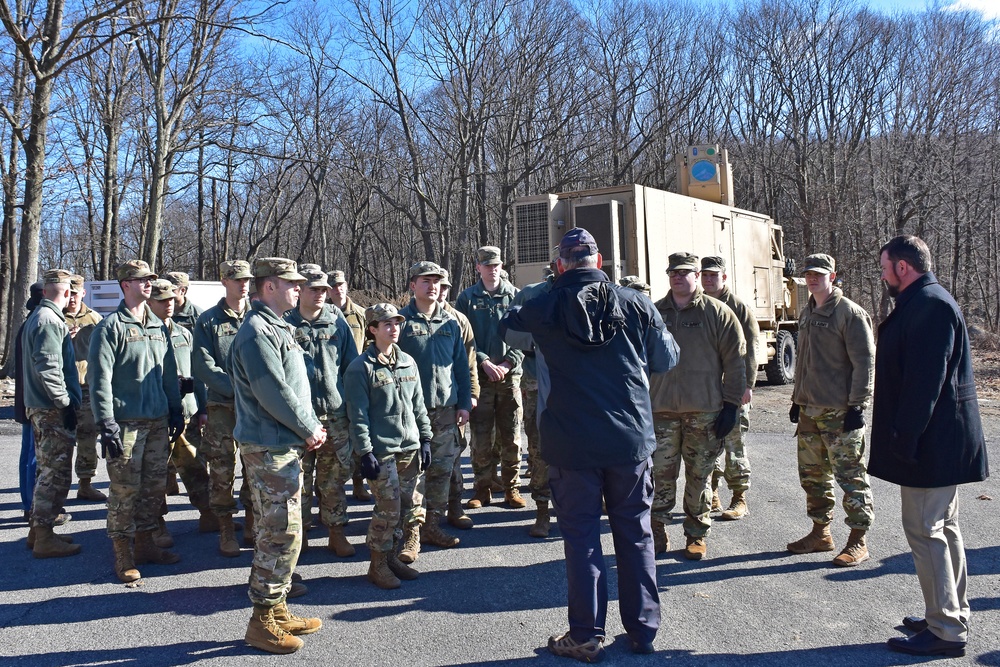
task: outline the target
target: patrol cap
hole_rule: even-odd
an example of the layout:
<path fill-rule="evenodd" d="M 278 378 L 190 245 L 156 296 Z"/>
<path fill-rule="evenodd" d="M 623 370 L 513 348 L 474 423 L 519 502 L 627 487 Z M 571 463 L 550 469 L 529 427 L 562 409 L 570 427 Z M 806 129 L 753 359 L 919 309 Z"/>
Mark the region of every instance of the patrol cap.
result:
<path fill-rule="evenodd" d="M 725 273 L 726 269 L 726 262 L 724 258 L 720 256 L 708 256 L 701 259 L 701 271 L 708 271 L 721 273 Z"/>
<path fill-rule="evenodd" d="M 568 231 L 562 238 L 559 245 L 559 258 L 566 260 L 577 260 L 592 256 L 598 253 L 598 249 L 596 241 L 591 233 L 582 227 L 577 227 Z"/>
<path fill-rule="evenodd" d="M 450 281 L 450 275 L 448 269 L 440 268 L 441 276 L 440 287 L 452 287 L 452 283 Z"/>
<path fill-rule="evenodd" d="M 117 268 L 117 280 L 124 281 L 142 278 L 150 278 L 154 280 L 158 278 L 157 274 L 152 272 L 147 262 L 140 260 L 131 260 L 121 263 Z"/>
<path fill-rule="evenodd" d="M 377 303 L 365 309 L 365 316 L 366 324 L 370 326 L 381 322 L 395 319 L 401 323 L 405 321 L 405 317 L 398 314 L 397 308 L 393 305 L 389 303 Z"/>
<path fill-rule="evenodd" d="M 699 257 L 695 254 L 684 252 L 669 254 L 668 261 L 668 271 L 679 270 L 688 270 L 697 272 L 700 271 L 699 264 Z"/>
<path fill-rule="evenodd" d="M 167 279 L 157 279 L 152 282 L 151 296 L 150 297 L 152 300 L 161 301 L 172 299 L 176 296 L 174 291 L 175 285 L 174 283 Z"/>
<path fill-rule="evenodd" d="M 305 282 L 307 279 L 298 272 L 296 264 L 293 260 L 277 257 L 268 257 L 266 258 L 256 258 L 254 265 L 253 276 L 258 279 L 270 277 L 276 277 L 286 280 L 296 282 Z"/>
<path fill-rule="evenodd" d="M 346 279 L 345 272 L 341 270 L 335 270 L 331 271 L 328 277 L 331 285 L 336 285 L 346 283 Z"/>
<path fill-rule="evenodd" d="M 836 271 L 834 258 L 826 254 L 813 254 L 805 258 L 803 273 L 810 272 L 810 271 L 822 274 L 829 274 Z"/>
<path fill-rule="evenodd" d="M 428 261 L 421 261 L 411 266 L 409 270 L 409 280 L 411 281 L 418 277 L 429 275 L 443 277 L 444 269 L 434 262 Z"/>
<path fill-rule="evenodd" d="M 69 271 L 62 269 L 51 269 L 44 272 L 43 277 L 43 284 L 65 284 L 69 285 L 72 275 Z"/>
<path fill-rule="evenodd" d="M 242 279 L 254 277 L 250 270 L 250 263 L 244 260 L 222 261 L 219 266 L 220 275 L 220 279 Z"/>
<path fill-rule="evenodd" d="M 75 274 L 70 277 L 70 289 L 71 293 L 79 293 L 83 291 L 85 286 L 85 281 L 84 277 L 80 275 Z"/>
<path fill-rule="evenodd" d="M 170 282 L 173 285 L 177 287 L 189 287 L 190 283 L 190 278 L 188 273 L 177 271 L 172 271 L 165 273 L 164 278 Z"/>
<path fill-rule="evenodd" d="M 638 275 L 629 275 L 620 279 L 619 284 L 624 287 L 630 288 L 645 293 L 647 296 L 651 294 L 651 286 L 642 280 Z"/>
<path fill-rule="evenodd" d="M 502 264 L 501 251 L 499 247 L 493 246 L 482 246 L 477 251 L 477 263 L 483 265 L 493 265 Z"/>
<path fill-rule="evenodd" d="M 319 265 L 313 264 L 304 264 L 299 267 L 299 271 L 306 279 L 306 283 L 305 287 L 309 288 L 318 287 L 329 289 L 331 286 L 327 280 L 327 274 L 320 269 Z"/>

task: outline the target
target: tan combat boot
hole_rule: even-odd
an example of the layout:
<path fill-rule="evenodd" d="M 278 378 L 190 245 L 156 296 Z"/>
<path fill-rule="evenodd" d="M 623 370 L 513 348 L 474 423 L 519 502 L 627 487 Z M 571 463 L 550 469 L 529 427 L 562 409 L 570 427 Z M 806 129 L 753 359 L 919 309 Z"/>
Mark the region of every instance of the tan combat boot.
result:
<path fill-rule="evenodd" d="M 389 568 L 387 563 L 388 553 L 372 550 L 370 566 L 367 575 L 368 580 L 380 588 L 387 590 L 395 589 L 401 587 L 401 582 Z"/>
<path fill-rule="evenodd" d="M 707 552 L 707 541 L 705 537 L 697 537 L 686 535 L 686 544 L 684 552 L 685 558 L 692 560 L 701 560 Z"/>
<path fill-rule="evenodd" d="M 132 542 L 130 538 L 126 537 L 120 537 L 118 538 L 113 538 L 113 550 L 115 562 L 115 572 L 120 581 L 124 583 L 130 583 L 140 579 L 141 575 L 135 566 L 132 550 Z"/>
<path fill-rule="evenodd" d="M 420 550 L 420 533 L 421 525 L 416 523 L 404 525 L 403 536 L 403 545 L 399 554 L 399 560 L 405 563 L 409 564 L 414 562 L 418 559 Z"/>
<path fill-rule="evenodd" d="M 80 478 L 77 493 L 77 499 L 98 502 L 102 502 L 107 500 L 107 496 L 102 492 L 93 487 L 90 478 Z"/>
<path fill-rule="evenodd" d="M 512 508 L 518 509 L 526 507 L 526 502 L 522 497 L 518 488 L 514 487 L 506 491 L 505 496 L 505 501 L 508 506 Z"/>
<path fill-rule="evenodd" d="M 866 531 L 863 529 L 852 529 L 847 543 L 843 550 L 837 557 L 833 559 L 833 564 L 842 567 L 850 567 L 855 566 L 869 559 L 869 554 L 866 543 Z"/>
<path fill-rule="evenodd" d="M 136 564 L 150 563 L 167 565 L 179 562 L 181 558 L 178 554 L 168 551 L 157 546 L 154 541 L 153 535 L 153 531 L 138 531 L 135 536 L 134 555 L 134 560 Z"/>
<path fill-rule="evenodd" d="M 252 646 L 271 653 L 280 654 L 288 654 L 297 651 L 304 645 L 303 641 L 282 629 L 275 618 L 273 607 L 254 605 L 253 612 L 245 636 L 245 641 Z"/>
<path fill-rule="evenodd" d="M 219 553 L 224 556 L 229 557 L 238 557 L 240 554 L 240 547 L 235 535 L 235 529 L 232 515 L 224 515 L 219 518 L 219 524 L 220 528 L 219 535 Z M 249 517 L 246 523 L 250 524 Z M 248 513 L 248 517 L 252 516 Z"/>
<path fill-rule="evenodd" d="M 717 488 L 713 490 L 711 507 L 710 512 L 718 512 L 722 511 L 721 499 Z"/>
<path fill-rule="evenodd" d="M 447 515 L 447 522 L 452 526 L 464 530 L 470 530 L 473 526 L 473 520 L 465 514 L 460 498 L 454 498 L 449 500 Z"/>
<path fill-rule="evenodd" d="M 720 519 L 728 521 L 739 520 L 748 513 L 745 491 L 736 491 L 733 495 L 729 508 L 720 515 Z"/>
<path fill-rule="evenodd" d="M 255 521 L 252 509 L 246 507 L 245 514 L 245 527 L 243 535 L 243 546 L 255 547 L 255 538 L 254 525 Z"/>
<path fill-rule="evenodd" d="M 395 576 L 401 580 L 414 580 L 418 578 L 419 572 L 413 568 L 399 560 L 398 556 L 400 548 L 400 542 L 394 541 L 393 549 L 388 552 L 386 556 L 386 563 L 389 569 Z"/>
<path fill-rule="evenodd" d="M 158 520 L 158 527 L 153 532 L 153 539 L 156 546 L 164 549 L 174 546 L 174 541 L 166 526 L 164 517 L 162 515 Z"/>
<path fill-rule="evenodd" d="M 29 530 L 26 541 L 26 547 L 29 551 L 33 550 L 35 542 L 35 528 L 31 527 Z M 68 535 L 61 535 L 53 533 L 53 535 L 60 540 L 68 544 L 73 544 L 73 538 Z"/>
<path fill-rule="evenodd" d="M 824 524 L 814 523 L 813 527 L 810 533 L 799 540 L 788 544 L 787 548 L 791 553 L 800 554 L 806 554 L 816 552 L 832 551 L 835 547 L 830 531 L 830 524 Z"/>
<path fill-rule="evenodd" d="M 337 525 L 329 528 L 329 535 L 328 550 L 333 553 L 342 558 L 346 558 L 354 556 L 356 552 L 355 547 L 349 542 L 344 534 L 344 525 Z"/>
<path fill-rule="evenodd" d="M 213 513 L 209 507 L 199 507 L 199 518 L 198 529 L 199 533 L 214 533 L 220 531 L 220 525 L 218 517 Z"/>
<path fill-rule="evenodd" d="M 311 634 L 319 630 L 322 626 L 322 621 L 318 618 L 305 618 L 296 616 L 289 611 L 285 602 L 281 603 L 273 607 L 273 614 L 275 621 L 279 627 L 286 632 L 296 636 L 300 635 Z"/>
<path fill-rule="evenodd" d="M 352 496 L 355 500 L 363 502 L 368 502 L 372 500 L 372 497 L 370 493 L 365 487 L 365 483 L 363 477 L 360 475 L 354 475 L 352 479 L 352 484 L 353 488 L 352 492 Z"/>
<path fill-rule="evenodd" d="M 548 538 L 550 530 L 550 521 L 549 506 L 547 501 L 536 501 L 536 518 L 535 522 L 528 532 L 529 536 L 537 538 Z"/>
<path fill-rule="evenodd" d="M 421 544 L 426 544 L 446 549 L 456 547 L 460 542 L 459 538 L 451 536 L 443 531 L 440 525 L 441 515 L 436 512 L 429 512 L 426 517 L 425 523 L 421 529 L 420 540 Z"/>
<path fill-rule="evenodd" d="M 466 506 L 471 509 L 475 509 L 490 505 L 492 502 L 492 492 L 488 485 L 487 485 L 476 488 L 473 498 L 467 502 Z"/>
<path fill-rule="evenodd" d="M 68 543 L 53 533 L 52 526 L 39 526 L 34 527 L 34 537 L 32 551 L 33 556 L 38 559 L 73 556 L 77 554 L 81 551 L 81 545 Z"/>
<path fill-rule="evenodd" d="M 654 546 L 654 553 L 659 554 L 666 553 L 669 549 L 669 539 L 665 524 L 653 518 L 651 522 Z"/>

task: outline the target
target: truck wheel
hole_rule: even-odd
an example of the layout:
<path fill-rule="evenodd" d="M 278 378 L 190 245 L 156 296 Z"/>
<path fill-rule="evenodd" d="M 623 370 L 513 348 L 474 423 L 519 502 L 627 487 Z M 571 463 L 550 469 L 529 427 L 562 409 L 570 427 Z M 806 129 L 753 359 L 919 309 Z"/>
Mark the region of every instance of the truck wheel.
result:
<path fill-rule="evenodd" d="M 792 332 L 785 330 L 779 330 L 776 336 L 776 352 L 774 356 L 765 366 L 765 373 L 770 385 L 784 385 L 794 382 L 796 352 L 795 337 Z"/>

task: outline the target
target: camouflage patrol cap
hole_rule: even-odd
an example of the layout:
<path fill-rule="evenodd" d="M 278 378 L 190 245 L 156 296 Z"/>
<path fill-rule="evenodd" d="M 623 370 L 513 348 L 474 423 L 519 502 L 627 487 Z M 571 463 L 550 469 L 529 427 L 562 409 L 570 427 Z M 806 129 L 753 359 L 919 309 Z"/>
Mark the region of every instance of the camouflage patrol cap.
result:
<path fill-rule="evenodd" d="M 452 287 L 452 283 L 450 281 L 450 275 L 448 269 L 441 268 L 441 276 L 440 287 Z"/>
<path fill-rule="evenodd" d="M 219 266 L 220 275 L 220 279 L 225 279 L 236 280 L 254 277 L 250 270 L 250 263 L 244 260 L 222 261 Z"/>
<path fill-rule="evenodd" d="M 365 320 L 367 325 L 370 326 L 381 322 L 395 319 L 401 323 L 406 318 L 398 314 L 397 308 L 393 305 L 389 303 L 377 303 L 365 309 Z"/>
<path fill-rule="evenodd" d="M 483 246 L 478 249 L 476 255 L 476 260 L 478 264 L 485 265 L 493 265 L 502 264 L 501 251 L 499 247 L 493 246 Z"/>
<path fill-rule="evenodd" d="M 810 271 L 822 274 L 829 274 L 836 271 L 836 267 L 834 258 L 826 254 L 813 254 L 805 258 L 803 273 L 810 272 Z"/>
<path fill-rule="evenodd" d="M 70 277 L 70 289 L 71 293 L 79 293 L 83 291 L 85 286 L 85 281 L 84 277 L 80 275 L 75 274 Z"/>
<path fill-rule="evenodd" d="M 176 287 L 189 287 L 190 283 L 190 277 L 187 273 L 179 271 L 171 271 L 164 274 L 164 278 Z"/>
<path fill-rule="evenodd" d="M 619 284 L 624 287 L 630 288 L 643 293 L 649 296 L 651 293 L 651 287 L 646 283 L 637 275 L 629 275 L 620 279 Z"/>
<path fill-rule="evenodd" d="M 308 288 L 319 287 L 329 289 L 331 286 L 327 279 L 327 274 L 320 269 L 319 265 L 315 264 L 304 264 L 299 266 L 299 273 L 306 278 L 306 284 L 303 286 Z"/>
<path fill-rule="evenodd" d="M 687 270 L 696 272 L 700 271 L 699 264 L 699 257 L 695 254 L 684 252 L 669 254 L 668 261 L 668 267 L 667 271 L 680 270 Z"/>
<path fill-rule="evenodd" d="M 255 278 L 277 277 L 281 279 L 296 282 L 305 282 L 307 279 L 298 272 L 296 262 L 287 258 L 273 257 L 268 257 L 264 258 L 258 258 L 255 260 L 253 273 Z"/>
<path fill-rule="evenodd" d="M 174 291 L 175 287 L 174 283 L 167 279 L 157 279 L 152 282 L 152 286 L 150 298 L 151 300 L 162 301 L 175 298 L 176 295 Z"/>
<path fill-rule="evenodd" d="M 157 274 L 152 272 L 147 262 L 140 260 L 130 260 L 120 264 L 117 268 L 117 277 L 118 281 L 124 281 L 143 278 L 149 278 L 153 280 L 158 278 Z"/>
<path fill-rule="evenodd" d="M 69 285 L 73 274 L 66 270 L 62 269 L 51 269 L 44 272 L 43 277 L 43 284 L 65 284 Z"/>
<path fill-rule="evenodd" d="M 577 227 L 568 231 L 562 238 L 559 245 L 559 258 L 566 260 L 580 260 L 594 255 L 598 253 L 598 248 L 596 240 L 589 231 L 581 227 Z"/>
<path fill-rule="evenodd" d="M 411 281 L 418 277 L 428 275 L 433 275 L 443 277 L 444 270 L 436 263 L 428 261 L 421 261 L 411 266 L 409 270 L 409 280 Z"/>
<path fill-rule="evenodd" d="M 701 270 L 706 271 L 722 273 L 725 273 L 726 269 L 726 262 L 724 258 L 720 256 L 708 256 L 701 259 Z"/>
<path fill-rule="evenodd" d="M 332 285 L 336 285 L 346 283 L 346 279 L 345 272 L 340 270 L 335 270 L 330 272 L 329 277 L 329 281 Z"/>

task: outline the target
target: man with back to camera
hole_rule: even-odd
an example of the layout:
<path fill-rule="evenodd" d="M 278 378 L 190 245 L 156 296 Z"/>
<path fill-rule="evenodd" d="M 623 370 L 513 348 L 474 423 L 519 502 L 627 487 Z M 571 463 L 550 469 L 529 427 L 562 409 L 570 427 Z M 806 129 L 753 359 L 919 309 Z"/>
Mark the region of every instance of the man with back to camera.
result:
<path fill-rule="evenodd" d="M 543 459 L 548 463 L 552 498 L 558 509 L 567 567 L 569 632 L 549 638 L 548 647 L 553 654 L 593 663 L 603 659 L 608 594 L 606 565 L 599 540 L 603 498 L 615 542 L 620 613 L 634 653 L 650 654 L 659 624 L 659 605 L 650 519 L 651 501 L 650 457 L 655 447 L 648 373 L 668 371 L 677 364 L 678 349 L 651 301 L 636 291 L 614 285 L 600 269 L 602 262 L 594 237 L 583 228 L 573 228 L 561 239 L 557 270 L 559 275 L 549 291 L 508 312 L 501 322 L 501 336 L 508 329 L 531 334 L 544 362 L 538 365 L 539 401 L 539 432 Z"/>
<path fill-rule="evenodd" d="M 880 248 L 880 262 L 888 293 L 895 299 L 895 308 L 879 327 L 876 360 L 870 474 L 900 486 L 902 527 L 909 543 L 925 603 L 925 618 L 906 617 L 902 624 L 916 634 L 906 638 L 890 638 L 887 645 L 893 650 L 923 656 L 964 656 L 969 629 L 970 608 L 967 596 L 967 570 L 963 540 L 958 523 L 957 485 L 985 480 L 989 475 L 987 453 L 978 406 L 968 331 L 959 306 L 932 274 L 932 260 L 926 243 L 914 236 L 897 236 Z"/>

